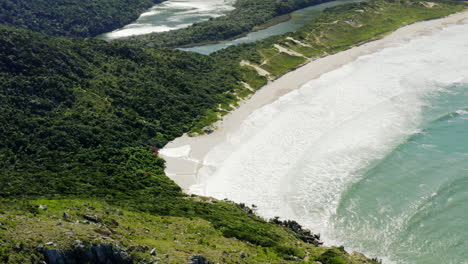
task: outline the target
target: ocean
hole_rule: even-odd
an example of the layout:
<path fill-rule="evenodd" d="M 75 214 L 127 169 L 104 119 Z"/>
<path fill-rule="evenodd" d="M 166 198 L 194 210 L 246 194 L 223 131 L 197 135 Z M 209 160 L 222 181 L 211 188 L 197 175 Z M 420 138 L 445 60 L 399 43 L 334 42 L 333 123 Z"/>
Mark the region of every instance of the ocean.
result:
<path fill-rule="evenodd" d="M 309 82 L 302 87 L 257 110 L 248 117 L 237 132 L 230 134 L 225 142 L 214 147 L 207 155 L 198 176 L 200 183 L 190 188 L 193 193 L 255 205 L 258 214 L 266 218 L 277 216 L 286 219 L 294 219 L 315 233 L 320 233 L 327 245 L 344 245 L 346 249 L 360 251 L 372 257 L 382 258 L 387 263 L 429 264 L 433 263 L 460 264 L 468 261 L 468 23 L 447 26 L 447 27 L 395 42 L 383 50 L 367 55 Z"/>

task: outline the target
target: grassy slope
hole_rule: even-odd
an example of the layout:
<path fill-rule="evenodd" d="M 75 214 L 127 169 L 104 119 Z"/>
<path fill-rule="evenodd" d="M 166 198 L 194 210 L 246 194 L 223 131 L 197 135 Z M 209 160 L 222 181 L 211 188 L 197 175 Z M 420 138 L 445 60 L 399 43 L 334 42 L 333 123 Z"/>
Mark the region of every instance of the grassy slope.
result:
<path fill-rule="evenodd" d="M 210 222 L 197 217 L 179 217 L 163 216 L 127 210 L 94 200 L 71 199 L 67 200 L 36 200 L 25 202 L 12 202 L 0 201 L 1 208 L 0 213 L 0 263 L 37 263 L 42 257 L 36 248 L 71 250 L 79 239 L 86 245 L 111 243 L 130 253 L 135 261 L 147 261 L 152 259 L 161 263 L 187 263 L 190 256 L 200 254 L 215 263 L 312 263 L 316 260 L 321 260 L 323 264 L 344 263 L 356 264 L 361 263 L 374 263 L 358 253 L 350 255 L 337 248 L 317 247 L 297 239 L 296 234 L 287 229 L 271 224 L 271 234 L 276 236 L 282 245 L 275 248 L 264 247 L 226 236 Z M 323 261 L 330 254 L 341 261 Z M 96 217 L 97 222 L 86 220 L 85 215 Z M 152 248 L 156 249 L 156 256 L 150 256 Z M 39 205 L 47 206 L 46 210 L 37 209 Z"/>

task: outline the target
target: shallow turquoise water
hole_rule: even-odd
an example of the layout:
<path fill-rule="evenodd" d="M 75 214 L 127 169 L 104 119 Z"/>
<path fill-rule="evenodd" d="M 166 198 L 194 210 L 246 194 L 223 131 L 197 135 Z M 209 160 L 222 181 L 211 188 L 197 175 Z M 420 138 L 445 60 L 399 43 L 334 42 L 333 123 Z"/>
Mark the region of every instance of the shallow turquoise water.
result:
<path fill-rule="evenodd" d="M 252 32 L 243 37 L 229 41 L 219 43 L 188 48 L 182 48 L 182 50 L 191 51 L 207 55 L 230 46 L 235 45 L 254 42 L 260 40 L 265 39 L 269 37 L 283 34 L 294 31 L 304 25 L 316 16 L 321 11 L 327 8 L 344 4 L 356 2 L 362 2 L 366 0 L 337 0 L 301 9 L 291 13 L 291 19 L 287 21 L 256 32 Z"/>
<path fill-rule="evenodd" d="M 423 121 L 420 132 L 413 135 L 400 145 L 384 159 L 363 174 L 359 181 L 349 187 L 343 195 L 333 221 L 335 230 L 345 235 L 345 243 L 374 252 L 379 255 L 391 256 L 396 263 L 468 263 L 468 86 L 461 85 L 457 87 L 447 87 L 449 92 L 432 96 L 423 111 Z"/>

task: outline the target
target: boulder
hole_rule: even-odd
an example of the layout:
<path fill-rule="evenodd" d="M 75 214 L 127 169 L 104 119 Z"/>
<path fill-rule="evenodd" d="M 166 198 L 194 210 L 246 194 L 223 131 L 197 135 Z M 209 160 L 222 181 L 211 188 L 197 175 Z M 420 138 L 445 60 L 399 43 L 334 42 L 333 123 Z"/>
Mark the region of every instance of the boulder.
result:
<path fill-rule="evenodd" d="M 195 255 L 191 257 L 190 256 L 190 260 L 189 264 L 208 264 L 210 263 L 207 259 L 200 255 Z"/>

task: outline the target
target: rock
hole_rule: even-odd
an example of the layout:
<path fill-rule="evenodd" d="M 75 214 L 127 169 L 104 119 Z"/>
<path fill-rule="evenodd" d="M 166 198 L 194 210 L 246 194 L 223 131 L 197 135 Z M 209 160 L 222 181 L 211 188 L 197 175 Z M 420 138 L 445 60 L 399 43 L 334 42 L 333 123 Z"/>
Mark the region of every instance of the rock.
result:
<path fill-rule="evenodd" d="M 156 248 L 154 248 L 150 251 L 150 255 L 155 256 L 156 254 Z"/>
<path fill-rule="evenodd" d="M 246 258 L 247 256 L 247 254 L 245 252 L 241 251 L 240 254 L 241 259 L 242 258 Z"/>
<path fill-rule="evenodd" d="M 110 219 L 110 226 L 114 227 L 115 228 L 119 226 L 118 220 L 117 222 L 115 219 Z"/>
<path fill-rule="evenodd" d="M 65 255 L 62 251 L 53 249 L 49 250 L 46 250 L 44 254 L 46 263 L 51 264 L 57 264 L 68 263 L 64 261 L 67 259 Z"/>
<path fill-rule="evenodd" d="M 67 220 L 71 217 L 66 213 L 64 212 L 62 216 L 62 218 L 65 220 Z"/>
<path fill-rule="evenodd" d="M 46 242 L 45 245 L 53 245 L 55 243 L 51 242 Z"/>
<path fill-rule="evenodd" d="M 17 243 L 15 246 L 15 251 L 19 252 L 23 250 L 23 244 L 21 243 Z"/>
<path fill-rule="evenodd" d="M 101 221 L 101 220 L 98 216 L 94 215 L 95 216 L 91 215 L 83 215 L 83 219 L 84 218 L 89 221 L 92 222 L 97 223 Z"/>
<path fill-rule="evenodd" d="M 117 248 L 110 244 L 103 244 L 105 245 L 93 246 L 87 249 L 81 248 L 76 248 L 73 250 L 68 251 L 56 250 L 57 249 L 43 250 L 45 258 L 45 263 L 50 264 L 80 264 L 85 263 L 108 264 L 132 264 L 133 261 L 130 255 L 124 251 Z"/>
<path fill-rule="evenodd" d="M 95 232 L 101 235 L 109 237 L 112 233 L 111 232 L 99 229 L 94 229 L 94 233 Z"/>
<path fill-rule="evenodd" d="M 204 133 L 208 135 L 214 132 L 214 128 L 211 126 L 205 126 L 207 127 L 203 127 L 202 129 Z"/>
<path fill-rule="evenodd" d="M 207 259 L 200 255 L 195 255 L 191 257 L 190 256 L 190 260 L 189 264 L 208 264 L 210 263 Z"/>
<path fill-rule="evenodd" d="M 127 248 L 127 251 L 133 252 L 134 251 L 141 252 L 143 253 L 149 250 L 150 249 L 146 246 L 142 246 L 138 245 L 139 246 L 131 246 Z"/>
<path fill-rule="evenodd" d="M 74 248 L 78 248 L 83 249 L 84 247 L 84 245 L 83 241 L 79 240 L 75 240 L 74 243 Z"/>
<path fill-rule="evenodd" d="M 47 210 L 48 207 L 45 205 L 39 205 L 39 207 L 37 207 L 41 210 L 45 210 L 43 211 Z"/>

